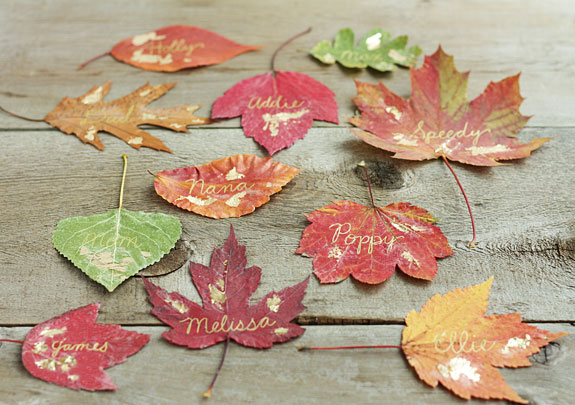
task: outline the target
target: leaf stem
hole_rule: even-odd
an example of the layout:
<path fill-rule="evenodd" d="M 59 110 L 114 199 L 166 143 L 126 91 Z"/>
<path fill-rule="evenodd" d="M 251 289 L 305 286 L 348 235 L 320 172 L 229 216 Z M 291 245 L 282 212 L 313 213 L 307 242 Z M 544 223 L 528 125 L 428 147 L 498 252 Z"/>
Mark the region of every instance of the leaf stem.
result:
<path fill-rule="evenodd" d="M 273 54 L 271 62 L 271 68 L 275 76 L 276 73 L 275 66 L 275 60 L 278 53 L 283 48 L 294 40 L 308 33 L 312 30 L 312 27 L 309 27 L 308 29 L 293 36 L 280 45 Z"/>
<path fill-rule="evenodd" d="M 111 53 L 108 51 L 92 58 L 79 66 L 78 66 L 77 70 L 81 70 L 82 69 L 89 64 L 98 59 L 108 55 Z"/>
<path fill-rule="evenodd" d="M 206 398 L 210 398 L 211 396 L 212 390 L 223 366 L 228 349 L 229 345 L 230 338 L 228 336 L 225 342 L 225 345 L 223 354 L 219 365 L 217 369 L 213 379 L 208 389 L 203 393 L 203 397 Z"/>
<path fill-rule="evenodd" d="M 24 344 L 24 341 L 20 340 L 4 339 L 0 339 L 0 342 L 6 342 L 17 343 Z"/>
<path fill-rule="evenodd" d="M 476 234 L 476 230 L 473 216 L 471 208 L 467 197 L 462 185 L 457 176 L 455 172 L 445 156 L 442 155 L 443 160 L 451 172 L 455 179 L 462 193 L 466 203 L 469 212 L 472 228 L 473 233 L 473 237 L 471 241 L 467 247 L 475 248 Z"/>
<path fill-rule="evenodd" d="M 298 351 L 302 351 L 323 350 L 337 350 L 358 349 L 364 349 L 387 348 L 391 348 L 402 349 L 402 346 L 392 345 L 376 345 L 372 346 L 365 345 L 361 346 L 350 346 L 328 347 L 316 347 L 298 346 Z"/>
<path fill-rule="evenodd" d="M 122 207 L 124 190 L 125 180 L 127 169 L 127 155 L 122 153 L 122 157 L 124 161 L 123 173 L 122 178 L 120 193 L 119 201 L 119 205 L 118 209 L 121 209 Z"/>
<path fill-rule="evenodd" d="M 17 118 L 29 121 L 38 122 L 44 122 L 44 119 L 39 119 L 31 118 L 19 115 L 15 113 L 9 111 L 0 106 L 0 111 L 2 111 L 7 114 Z"/>
<path fill-rule="evenodd" d="M 370 194 L 371 204 L 373 208 L 376 208 L 372 191 L 372 188 L 368 173 L 365 161 L 362 161 L 357 165 L 364 168 L 364 170 L 368 186 L 369 194 Z"/>

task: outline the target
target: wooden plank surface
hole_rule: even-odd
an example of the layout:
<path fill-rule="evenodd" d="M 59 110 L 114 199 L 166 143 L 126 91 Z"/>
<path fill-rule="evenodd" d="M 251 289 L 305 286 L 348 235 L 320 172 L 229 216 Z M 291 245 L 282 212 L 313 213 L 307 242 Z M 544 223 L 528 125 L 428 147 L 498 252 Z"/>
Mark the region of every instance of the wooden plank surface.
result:
<path fill-rule="evenodd" d="M 472 69 L 469 86 L 469 95 L 474 98 L 488 83 L 522 71 L 521 83 L 522 93 L 527 98 L 522 109 L 525 114 L 534 116 L 529 126 L 574 126 L 575 119 L 571 106 L 575 83 L 571 78 L 575 70 L 575 44 L 572 40 L 575 12 L 569 0 L 526 1 L 468 0 L 461 2 L 445 0 L 433 1 L 420 0 L 386 1 L 363 0 L 351 1 L 338 0 L 327 5 L 324 1 L 242 1 L 241 6 L 235 1 L 166 1 L 159 7 L 156 1 L 48 1 L 24 0 L 1 2 L 0 70 L 3 79 L 0 85 L 0 104 L 28 116 L 42 117 L 65 96 L 78 96 L 95 85 L 112 79 L 114 83 L 110 97 L 122 95 L 149 81 L 156 84 L 172 81 L 181 83 L 157 105 L 200 104 L 206 106 L 198 113 L 209 114 L 209 105 L 234 83 L 269 69 L 270 58 L 276 47 L 290 36 L 311 26 L 313 31 L 283 50 L 276 63 L 279 69 L 305 72 L 335 91 L 340 109 L 340 120 L 353 114 L 354 108 L 349 99 L 356 94 L 352 78 L 369 81 L 383 80 L 391 89 L 404 96 L 410 95 L 409 72 L 403 68 L 390 74 L 322 65 L 304 53 L 321 40 L 333 38 L 339 28 L 352 27 L 359 38 L 372 27 L 382 27 L 395 36 L 409 34 L 410 43 L 420 45 L 425 54 L 432 54 L 440 43 L 448 53 L 455 55 L 458 68 L 462 71 Z M 213 30 L 241 43 L 267 46 L 263 50 L 242 55 L 217 66 L 166 74 L 143 71 L 106 57 L 78 72 L 76 66 L 108 49 L 121 39 L 173 24 L 190 24 Z M 0 114 L 0 128 L 39 128 L 38 124 L 20 121 Z M 224 125 L 237 126 L 240 121 L 232 120 Z"/>
<path fill-rule="evenodd" d="M 159 285 L 199 300 L 187 271 L 187 259 L 208 264 L 212 248 L 221 246 L 232 223 L 241 244 L 247 245 L 248 263 L 263 268 L 262 282 L 253 299 L 304 279 L 312 272 L 312 260 L 293 253 L 307 224 L 304 215 L 334 200 L 347 199 L 367 204 L 366 181 L 355 163 L 366 160 L 379 205 L 408 200 L 433 212 L 456 254 L 439 262 L 439 271 L 433 282 L 416 281 L 398 273 L 380 286 L 365 286 L 350 279 L 336 285 L 321 285 L 312 277 L 299 322 L 312 325 L 301 339 L 263 352 L 233 346 L 218 388 L 217 403 L 415 403 L 461 403 L 443 389 L 432 390 L 420 382 L 397 351 L 338 353 L 295 353 L 296 345 L 398 344 L 403 318 L 410 309 L 419 309 L 432 295 L 494 278 L 489 313 L 521 312 L 525 318 L 551 330 L 572 330 L 575 319 L 575 193 L 573 188 L 575 61 L 575 7 L 569 0 L 537 1 L 466 0 L 352 1 L 241 1 L 40 1 L 0 1 L 0 105 L 23 115 L 42 117 L 65 96 L 79 96 L 94 85 L 113 80 L 108 100 L 120 97 L 149 81 L 154 84 L 178 81 L 175 88 L 151 106 L 165 107 L 183 104 L 203 104 L 197 115 L 209 116 L 211 103 L 237 81 L 267 71 L 273 50 L 288 37 L 312 25 L 313 31 L 283 50 L 278 59 L 277 68 L 306 73 L 333 89 L 339 105 L 340 125 L 316 122 L 306 138 L 273 158 L 302 169 L 302 173 L 255 213 L 238 219 L 214 220 L 182 211 L 156 196 L 147 168 L 154 171 L 199 164 L 237 153 L 267 154 L 250 139 L 245 139 L 237 118 L 194 129 L 184 135 L 157 129 L 149 130 L 174 150 L 174 154 L 132 149 L 112 136 L 101 134 L 106 149 L 103 153 L 42 123 L 30 123 L 0 113 L 0 294 L 0 337 L 23 338 L 28 327 L 63 312 L 96 301 L 102 302 L 100 321 L 120 323 L 155 336 L 143 352 L 109 372 L 120 387 L 117 393 L 77 393 L 30 378 L 20 364 L 17 344 L 0 346 L 0 403 L 173 403 L 194 400 L 208 385 L 223 347 L 191 352 L 165 343 L 159 336 L 165 328 L 151 315 L 141 280 L 133 277 L 110 295 L 52 249 L 50 239 L 57 222 L 66 217 L 104 212 L 117 206 L 123 152 L 129 155 L 125 208 L 171 214 L 181 219 L 184 229 L 178 249 L 151 269 Z M 362 143 L 350 132 L 344 119 L 354 114 L 355 79 L 383 83 L 403 97 L 411 94 L 408 69 L 386 73 L 321 65 L 304 53 L 320 40 L 332 38 L 339 28 L 352 27 L 359 36 L 378 25 L 396 35 L 406 34 L 429 55 L 440 42 L 462 71 L 470 70 L 469 95 L 473 99 L 488 83 L 522 71 L 521 92 L 526 99 L 520 111 L 533 116 L 520 138 L 556 137 L 527 159 L 493 169 L 454 165 L 471 201 L 478 228 L 477 249 L 466 248 L 471 232 L 466 206 L 447 168 L 439 161 L 409 162 L 392 159 L 389 154 Z M 241 43 L 267 46 L 262 50 L 242 55 L 219 65 L 169 74 L 143 71 L 106 57 L 77 72 L 76 65 L 106 50 L 125 37 L 173 24 L 188 24 L 210 29 Z M 569 335 L 547 349 L 532 368 L 502 371 L 511 386 L 535 404 L 566 404 L 573 384 L 575 340 Z"/>
<path fill-rule="evenodd" d="M 414 280 L 397 272 L 390 280 L 378 286 L 368 286 L 349 280 L 333 285 L 322 285 L 312 278 L 305 303 L 309 308 L 301 315 L 305 318 L 338 318 L 383 321 L 401 321 L 410 309 L 420 307 L 435 293 L 482 282 L 494 274 L 495 278 L 490 308 L 497 313 L 518 311 L 530 320 L 575 320 L 575 300 L 573 274 L 575 254 L 574 224 L 569 213 L 575 212 L 575 192 L 563 185 L 571 183 L 572 172 L 554 168 L 571 166 L 570 158 L 575 154 L 575 140 L 566 129 L 528 129 L 521 134 L 525 139 L 555 135 L 556 139 L 546 145 L 532 157 L 512 165 L 490 169 L 456 167 L 474 207 L 479 236 L 476 250 L 467 247 L 471 232 L 466 206 L 453 179 L 441 161 L 417 163 L 396 160 L 364 144 L 347 129 L 312 129 L 306 138 L 277 156 L 282 162 L 302 169 L 302 173 L 269 203 L 240 219 L 216 220 L 202 217 L 174 207 L 155 194 L 152 177 L 145 172 L 199 164 L 239 152 L 262 154 L 251 139 L 246 139 L 240 129 L 207 129 L 187 135 L 153 131 L 178 153 L 174 155 L 152 151 L 128 152 L 129 165 L 124 206 L 128 209 L 168 213 L 182 220 L 184 231 L 182 238 L 194 261 L 208 264 L 212 249 L 223 245 L 231 222 L 241 243 L 247 246 L 248 264 L 260 266 L 264 271 L 257 298 L 269 291 L 303 280 L 312 270 L 312 259 L 293 254 L 307 223 L 304 215 L 334 200 L 348 199 L 367 204 L 368 194 L 362 172 L 356 169 L 357 161 L 366 160 L 374 181 L 376 199 L 383 205 L 404 200 L 425 207 L 440 220 L 439 225 L 455 250 L 455 255 L 439 261 L 439 271 L 432 283 Z M 4 294 L 0 322 L 6 324 L 33 324 L 46 320 L 48 311 L 56 308 L 62 312 L 93 301 L 103 301 L 102 320 L 127 324 L 159 323 L 150 313 L 141 280 L 131 278 L 111 294 L 89 279 L 51 247 L 51 234 L 59 220 L 70 216 L 100 213 L 116 207 L 122 166 L 120 155 L 127 145 L 109 136 L 106 151 L 98 153 L 55 131 L 45 132 L 6 132 L 2 134 L 6 148 L 0 152 L 2 159 L 10 162 L 0 183 L 5 190 L 3 211 L 5 235 L 0 243 L 0 259 L 4 265 L 0 277 L 0 285 L 12 285 Z M 157 279 L 161 286 L 198 298 L 185 268 Z M 29 162 L 39 162 L 32 171 Z M 35 293 L 38 285 L 43 293 Z M 23 145 L 37 145 L 26 149 Z"/>
<path fill-rule="evenodd" d="M 420 381 L 401 353 L 396 349 L 379 349 L 350 351 L 298 352 L 297 346 L 327 345 L 331 346 L 352 344 L 373 345 L 386 343 L 399 344 L 402 326 L 390 325 L 352 326 L 309 326 L 302 338 L 262 351 L 246 348 L 232 343 L 223 368 L 210 401 L 219 404 L 255 403 L 318 404 L 429 404 L 466 403 L 453 397 L 448 391 L 440 387 L 433 389 Z M 190 350 L 167 343 L 159 334 L 167 328 L 159 327 L 131 327 L 127 329 L 153 335 L 151 341 L 141 352 L 107 371 L 118 388 L 116 392 L 91 393 L 82 391 L 75 392 L 32 378 L 21 364 L 19 357 L 21 346 L 4 342 L 0 348 L 0 398 L 10 403 L 33 404 L 43 403 L 44 398 L 50 398 L 51 403 L 120 404 L 201 403 L 201 396 L 209 384 L 219 362 L 223 348 L 222 344 L 203 350 Z M 570 398 L 575 380 L 571 367 L 575 361 L 575 336 L 571 333 L 531 358 L 533 367 L 500 370 L 506 381 L 518 394 L 536 404 L 567 404 L 561 399 Z M 0 333 L 13 339 L 22 339 L 29 328 L 0 328 Z M 575 327 L 567 324 L 536 324 L 546 330 L 575 332 Z M 498 404 L 502 401 L 471 400 L 469 404 Z"/>

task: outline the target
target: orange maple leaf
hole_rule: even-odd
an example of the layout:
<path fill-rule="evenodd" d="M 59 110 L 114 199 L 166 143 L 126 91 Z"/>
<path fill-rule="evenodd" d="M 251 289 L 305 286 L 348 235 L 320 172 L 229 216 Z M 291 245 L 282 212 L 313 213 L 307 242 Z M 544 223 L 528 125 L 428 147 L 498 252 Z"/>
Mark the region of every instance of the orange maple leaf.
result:
<path fill-rule="evenodd" d="M 200 166 L 196 166 L 163 171 L 156 174 L 154 185 L 157 193 L 167 201 L 181 208 L 205 216 L 218 219 L 232 217 L 238 217 L 252 212 L 258 207 L 269 201 L 271 195 L 278 192 L 299 173 L 299 169 L 274 161 L 270 158 L 261 158 L 251 154 L 242 154 L 218 159 Z"/>
<path fill-rule="evenodd" d="M 485 315 L 493 276 L 482 284 L 452 291 L 444 295 L 435 295 L 424 305 L 418 314 L 414 309 L 408 313 L 402 336 L 402 348 L 409 362 L 423 381 L 434 388 L 438 382 L 462 398 L 502 399 L 522 403 L 529 403 L 522 398 L 504 381 L 503 377 L 495 367 L 526 367 L 531 365 L 528 358 L 550 342 L 568 334 L 563 332 L 552 333 L 521 322 L 521 314 Z"/>
<path fill-rule="evenodd" d="M 149 109 L 145 106 L 160 97 L 177 84 L 171 83 L 151 87 L 148 83 L 129 94 L 116 100 L 107 102 L 102 101 L 110 89 L 111 82 L 107 81 L 104 85 L 94 87 L 87 93 L 77 98 L 66 97 L 60 101 L 56 108 L 46 115 L 44 121 L 68 134 L 73 134 L 85 143 L 88 143 L 103 151 L 104 147 L 98 135 L 98 131 L 105 131 L 121 139 L 138 150 L 142 146 L 164 151 L 172 152 L 161 140 L 140 129 L 137 125 L 148 124 L 163 127 L 179 132 L 188 132 L 187 125 L 211 124 L 210 118 L 197 117 L 193 113 L 201 107 L 194 105 L 187 105 L 157 109 Z"/>

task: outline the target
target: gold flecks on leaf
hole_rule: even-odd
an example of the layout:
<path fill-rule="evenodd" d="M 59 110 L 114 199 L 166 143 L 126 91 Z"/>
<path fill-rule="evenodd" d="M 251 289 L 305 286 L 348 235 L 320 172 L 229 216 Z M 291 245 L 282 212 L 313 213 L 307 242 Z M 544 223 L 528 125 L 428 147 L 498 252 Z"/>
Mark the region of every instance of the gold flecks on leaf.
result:
<path fill-rule="evenodd" d="M 274 331 L 275 334 L 279 336 L 286 334 L 288 331 L 288 329 L 287 328 L 279 327 L 281 328 L 276 328 Z"/>
<path fill-rule="evenodd" d="M 225 303 L 226 301 L 226 297 L 224 287 L 224 283 L 223 279 L 216 282 L 216 286 L 209 284 L 210 295 L 211 299 L 211 303 L 214 304 L 219 307 L 222 308 L 221 304 Z M 218 287 L 222 289 L 218 289 L 218 288 Z"/>
<path fill-rule="evenodd" d="M 188 310 L 188 308 L 181 302 L 177 300 L 172 300 L 169 298 L 168 297 L 165 301 L 166 303 L 171 304 L 173 308 L 174 308 L 178 311 L 183 314 L 187 312 Z"/>
<path fill-rule="evenodd" d="M 34 354 L 38 354 L 43 352 L 49 349 L 48 345 L 43 341 L 39 341 L 34 344 L 32 351 Z"/>
<path fill-rule="evenodd" d="M 275 294 L 274 294 L 272 298 L 268 298 L 266 302 L 269 309 L 272 311 L 277 313 L 278 312 L 281 301 L 280 297 Z"/>
<path fill-rule="evenodd" d="M 67 330 L 66 327 L 64 327 L 60 329 L 54 329 L 46 328 L 40 332 L 40 336 L 52 337 L 57 335 L 62 334 Z"/>

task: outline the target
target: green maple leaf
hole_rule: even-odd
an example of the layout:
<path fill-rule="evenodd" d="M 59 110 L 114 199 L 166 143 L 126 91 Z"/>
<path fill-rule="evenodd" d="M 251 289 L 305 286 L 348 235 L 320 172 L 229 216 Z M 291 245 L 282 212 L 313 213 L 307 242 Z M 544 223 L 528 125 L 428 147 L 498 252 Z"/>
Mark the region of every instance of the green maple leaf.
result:
<path fill-rule="evenodd" d="M 159 213 L 149 213 L 130 211 L 121 207 L 125 174 L 125 167 L 119 208 L 100 214 L 83 217 L 72 217 L 60 221 L 53 234 L 52 240 L 54 247 L 93 280 L 103 285 L 111 292 L 125 280 L 144 268 L 158 261 L 174 247 L 181 234 L 182 229 L 180 221 L 175 217 Z"/>
<path fill-rule="evenodd" d="M 361 68 L 370 67 L 376 70 L 384 72 L 396 69 L 397 65 L 408 67 L 415 65 L 417 57 L 421 54 L 421 50 L 417 45 L 406 49 L 408 37 L 402 36 L 392 39 L 390 33 L 378 28 L 370 30 L 359 42 L 356 48 L 354 48 L 355 42 L 354 33 L 351 29 L 347 28 L 339 31 L 336 36 L 333 43 L 326 40 L 319 42 L 309 53 L 323 63 L 330 64 L 337 62 L 348 68 Z"/>

